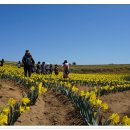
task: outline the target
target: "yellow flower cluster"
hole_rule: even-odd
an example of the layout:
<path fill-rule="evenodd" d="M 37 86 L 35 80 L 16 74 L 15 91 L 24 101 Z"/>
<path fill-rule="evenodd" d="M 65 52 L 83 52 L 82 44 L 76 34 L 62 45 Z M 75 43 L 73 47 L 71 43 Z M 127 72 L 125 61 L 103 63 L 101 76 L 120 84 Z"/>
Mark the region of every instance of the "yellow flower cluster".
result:
<path fill-rule="evenodd" d="M 25 106 L 29 103 L 30 103 L 30 99 L 27 97 L 23 97 L 21 100 L 22 102 Z"/>
<path fill-rule="evenodd" d="M 15 107 L 14 106 L 16 102 L 13 98 L 10 98 L 8 102 L 11 107 Z"/>
<path fill-rule="evenodd" d="M 119 115 L 117 113 L 113 113 L 110 117 L 110 118 L 112 125 L 117 125 L 119 123 L 120 119 Z"/>
<path fill-rule="evenodd" d="M 39 93 L 40 95 L 46 92 L 47 92 L 47 88 L 46 88 L 42 86 L 42 81 L 38 86 Z"/>
<path fill-rule="evenodd" d="M 130 118 L 129 118 L 126 116 L 124 116 L 122 120 L 122 125 L 129 126 L 130 126 Z"/>
<path fill-rule="evenodd" d="M 4 125 L 8 124 L 8 116 L 3 113 L 0 113 L 0 125 Z"/>

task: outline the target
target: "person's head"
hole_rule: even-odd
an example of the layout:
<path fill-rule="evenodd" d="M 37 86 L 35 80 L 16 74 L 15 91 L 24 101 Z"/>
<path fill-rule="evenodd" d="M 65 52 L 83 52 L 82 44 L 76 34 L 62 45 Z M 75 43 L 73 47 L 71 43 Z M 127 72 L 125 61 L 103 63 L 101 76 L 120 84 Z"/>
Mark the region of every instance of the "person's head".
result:
<path fill-rule="evenodd" d="M 67 60 L 64 60 L 63 64 L 68 63 Z"/>
<path fill-rule="evenodd" d="M 45 63 L 46 62 L 42 62 L 43 66 Z"/>
<path fill-rule="evenodd" d="M 40 64 L 40 61 L 38 61 L 38 64 Z"/>
<path fill-rule="evenodd" d="M 52 64 L 50 64 L 50 67 L 52 67 Z"/>
<path fill-rule="evenodd" d="M 30 54 L 29 50 L 26 50 L 25 53 L 25 55 L 30 55 Z"/>
<path fill-rule="evenodd" d="M 56 63 L 55 66 L 58 66 Z"/>

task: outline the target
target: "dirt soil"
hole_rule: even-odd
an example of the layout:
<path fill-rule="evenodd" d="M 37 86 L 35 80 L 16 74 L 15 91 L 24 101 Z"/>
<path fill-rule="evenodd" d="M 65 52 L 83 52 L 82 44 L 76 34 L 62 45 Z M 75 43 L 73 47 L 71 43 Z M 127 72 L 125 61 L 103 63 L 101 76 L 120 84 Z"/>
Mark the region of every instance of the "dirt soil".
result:
<path fill-rule="evenodd" d="M 92 89 L 92 87 L 84 86 L 77 85 L 79 86 L 77 86 L 80 92 L 81 91 L 91 91 Z"/>
<path fill-rule="evenodd" d="M 15 124 L 15 125 L 19 126 L 40 125 L 44 126 L 61 125 L 66 125 L 64 126 L 71 125 L 84 125 L 85 123 L 80 115 L 79 111 L 75 109 L 73 105 L 68 99 L 68 98 L 63 95 L 54 93 L 50 90 L 42 96 L 39 97 L 35 105 L 33 106 L 31 106 L 31 110 L 22 114 L 19 118 Z"/>
<path fill-rule="evenodd" d="M 113 113 L 118 113 L 122 118 L 124 115 L 128 115 L 126 116 L 130 117 L 130 91 L 123 91 L 125 92 L 120 92 L 118 93 L 105 95 L 99 98 L 104 102 L 107 103 L 109 107 L 109 109 L 105 114 L 107 118 L 108 115 L 108 117 Z M 82 91 L 80 90 L 88 91 L 92 89 L 92 87 L 84 86 L 78 86 L 79 90 Z"/>
<path fill-rule="evenodd" d="M 71 125 L 85 125 L 85 123 L 80 115 L 79 111 L 77 110 L 75 110 L 74 106 L 68 99 L 68 98 L 63 95 L 56 93 L 50 90 L 48 90 L 47 93 L 43 94 L 44 95 L 39 96 L 35 105 L 31 106 L 31 110 L 22 114 L 15 123 L 14 125 L 19 126 L 33 126 L 40 125 L 44 126 L 59 125 L 66 125 L 64 126 Z M 104 102 L 105 102 L 109 105 L 109 109 L 107 113 L 105 113 L 107 118 L 109 116 L 113 113 L 117 113 L 120 114 L 121 117 L 125 115 L 129 115 L 127 116 L 130 117 L 130 89 L 129 91 L 121 92 L 113 94 L 105 95 L 99 98 Z M 6 104 L 9 98 L 12 97 L 16 99 L 16 100 L 20 100 L 22 98 L 22 94 L 23 90 L 22 90 L 21 86 L 9 81 L 0 80 L 0 107 Z"/>
<path fill-rule="evenodd" d="M 31 126 L 41 125 L 45 126 L 58 125 L 85 125 L 85 123 L 80 114 L 78 110 L 75 109 L 73 104 L 68 100 L 68 98 L 63 95 L 56 93 L 50 90 L 48 90 L 48 92 L 40 96 L 39 97 L 35 105 L 31 106 L 31 110 L 27 112 L 21 114 L 21 115 L 15 123 L 14 125 L 19 126 Z M 0 78 L 0 105 L 1 109 L 4 105 L 6 105 L 9 99 L 10 98 L 12 97 L 17 101 L 21 100 L 23 91 L 24 91 L 23 87 L 13 82 L 5 80 L 1 80 Z"/>
<path fill-rule="evenodd" d="M 0 78 L 0 111 L 3 107 L 4 106 L 8 104 L 8 100 L 11 98 L 13 98 L 17 101 L 22 100 L 20 99 L 24 96 L 22 96 L 23 90 L 20 85 L 17 85 L 16 83 L 9 81 L 5 80 L 1 80 Z"/>
<path fill-rule="evenodd" d="M 101 100 L 102 98 L 102 101 L 107 103 L 109 107 L 109 109 L 107 113 L 107 115 L 111 115 L 113 113 L 118 113 L 121 117 L 125 115 L 128 115 L 126 116 L 130 117 L 130 90 L 128 91 L 126 91 L 113 94 L 105 95 L 100 98 Z"/>

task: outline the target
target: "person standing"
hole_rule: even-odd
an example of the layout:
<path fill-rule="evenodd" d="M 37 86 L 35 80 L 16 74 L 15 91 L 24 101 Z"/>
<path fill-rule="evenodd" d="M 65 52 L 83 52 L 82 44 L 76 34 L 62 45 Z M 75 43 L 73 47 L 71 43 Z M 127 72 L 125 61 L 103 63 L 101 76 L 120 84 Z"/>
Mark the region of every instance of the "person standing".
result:
<path fill-rule="evenodd" d="M 66 59 L 63 63 L 63 78 L 68 78 L 69 70 L 69 64 Z"/>
<path fill-rule="evenodd" d="M 41 74 L 41 67 L 40 60 L 37 65 L 37 71 L 35 71 L 39 74 Z"/>
<path fill-rule="evenodd" d="M 21 62 L 19 61 L 17 65 L 19 69 L 21 66 Z"/>
<path fill-rule="evenodd" d="M 4 59 L 2 59 L 1 62 L 0 66 L 3 66 L 4 64 Z"/>
<path fill-rule="evenodd" d="M 53 70 L 53 68 L 52 64 L 50 64 L 49 73 L 50 74 L 52 74 Z"/>
<path fill-rule="evenodd" d="M 45 63 L 46 62 L 42 62 L 41 68 L 42 70 L 42 74 L 46 74 Z"/>
<path fill-rule="evenodd" d="M 50 67 L 48 62 L 45 67 L 46 73 L 47 74 L 49 74 L 50 70 Z"/>
<path fill-rule="evenodd" d="M 31 54 L 30 53 L 28 49 L 27 51 L 26 49 L 25 54 L 22 59 L 22 63 L 24 64 L 24 74 L 27 78 L 27 72 L 29 77 L 30 77 L 32 72 L 32 67 L 35 63 L 34 59 L 33 59 Z"/>
<path fill-rule="evenodd" d="M 56 63 L 54 70 L 56 76 L 59 74 L 58 65 Z"/>

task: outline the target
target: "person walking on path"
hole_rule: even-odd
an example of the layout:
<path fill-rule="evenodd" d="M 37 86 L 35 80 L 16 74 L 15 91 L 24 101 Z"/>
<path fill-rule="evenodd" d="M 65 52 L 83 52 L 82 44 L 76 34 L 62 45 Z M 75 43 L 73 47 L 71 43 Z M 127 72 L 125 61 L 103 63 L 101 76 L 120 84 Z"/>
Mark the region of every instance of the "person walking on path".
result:
<path fill-rule="evenodd" d="M 27 72 L 29 77 L 30 77 L 32 72 L 32 67 L 35 63 L 34 59 L 33 59 L 31 54 L 30 53 L 28 49 L 27 51 L 26 49 L 25 54 L 23 57 L 22 62 L 24 65 L 24 74 L 27 78 Z"/>
<path fill-rule="evenodd" d="M 66 59 L 63 63 L 63 78 L 68 78 L 69 70 L 69 64 Z"/>

